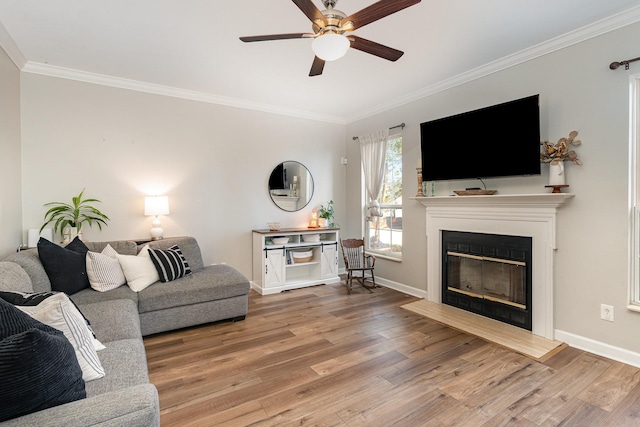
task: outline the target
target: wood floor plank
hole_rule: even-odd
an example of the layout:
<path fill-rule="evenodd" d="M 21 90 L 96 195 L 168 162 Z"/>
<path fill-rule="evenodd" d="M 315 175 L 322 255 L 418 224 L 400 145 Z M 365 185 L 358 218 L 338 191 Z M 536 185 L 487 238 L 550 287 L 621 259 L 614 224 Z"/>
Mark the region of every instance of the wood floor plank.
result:
<path fill-rule="evenodd" d="M 530 361 L 517 370 L 498 379 L 495 384 L 462 400 L 456 405 L 438 415 L 438 418 L 450 426 L 462 423 L 467 419 L 490 417 L 489 419 L 494 419 L 502 413 L 514 414 L 507 409 L 515 402 L 540 386 L 554 374 L 553 370 L 534 361 Z M 526 424 L 523 417 L 519 422 Z"/>
<path fill-rule="evenodd" d="M 539 425 L 546 427 L 561 425 L 566 426 L 600 426 L 609 415 L 609 413 L 598 406 L 589 404 L 577 398 L 574 398 L 569 400 L 543 422 Z"/>
<path fill-rule="evenodd" d="M 245 321 L 216 323 L 145 337 L 150 379 L 159 390 L 162 426 L 298 426 L 303 425 L 349 427 L 357 426 L 458 427 L 589 425 L 595 421 L 604 426 L 638 425 L 640 421 L 640 374 L 637 368 L 567 347 L 547 359 L 538 361 L 402 308 L 417 299 L 386 288 L 378 288 L 371 292 L 356 286 L 349 296 L 344 285 L 336 284 L 301 289 L 265 296 L 252 292 L 249 298 L 249 312 Z"/>
<path fill-rule="evenodd" d="M 292 402 L 303 405 L 308 401 L 314 399 L 319 395 L 326 393 L 330 393 L 334 395 L 337 400 L 348 394 L 350 389 L 354 387 L 353 380 L 358 377 L 365 378 L 371 375 L 375 375 L 376 370 L 381 369 L 399 362 L 406 358 L 400 354 L 394 351 L 364 362 L 348 371 L 343 371 L 333 375 L 322 377 L 314 381 L 283 392 L 275 394 L 261 400 L 262 405 L 268 413 L 273 414 L 283 412 L 286 408 Z"/>
<path fill-rule="evenodd" d="M 610 364 L 597 357 L 582 353 L 563 370 L 558 372 L 540 387 L 524 397 L 508 408 L 510 410 L 531 421 L 540 425 L 554 413 L 561 409 L 569 400 L 575 397 L 591 383 L 597 379 L 607 368 Z"/>
<path fill-rule="evenodd" d="M 582 392 L 577 396 L 583 401 L 595 405 L 609 412 L 620 403 L 619 402 L 626 397 L 629 392 L 640 383 L 640 369 L 618 362 L 612 362 L 611 366 Z"/>
<path fill-rule="evenodd" d="M 469 370 L 463 375 L 458 376 L 455 380 L 439 388 L 444 392 L 458 400 L 464 400 L 475 394 L 483 392 L 489 388 L 496 385 L 503 377 L 507 376 L 521 368 L 527 363 L 527 359 L 515 353 L 505 352 L 494 359 L 478 362 L 476 369 Z M 470 363 L 475 363 L 471 360 Z"/>

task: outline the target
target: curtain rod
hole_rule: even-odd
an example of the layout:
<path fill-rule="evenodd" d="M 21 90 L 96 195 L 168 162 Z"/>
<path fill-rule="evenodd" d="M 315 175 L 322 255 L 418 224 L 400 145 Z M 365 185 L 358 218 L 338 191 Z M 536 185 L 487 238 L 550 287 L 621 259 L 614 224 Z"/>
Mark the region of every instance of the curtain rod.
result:
<path fill-rule="evenodd" d="M 400 128 L 404 129 L 405 125 L 406 127 L 405 123 L 401 123 L 401 124 L 390 127 L 389 130 L 395 129 L 396 128 Z M 355 142 L 355 140 L 359 139 L 358 136 L 355 136 L 352 138 Z"/>
<path fill-rule="evenodd" d="M 629 64 L 636 61 L 640 60 L 640 57 L 635 58 L 621 61 L 612 62 L 609 67 L 611 70 L 615 70 L 624 64 L 625 70 L 629 70 Z"/>

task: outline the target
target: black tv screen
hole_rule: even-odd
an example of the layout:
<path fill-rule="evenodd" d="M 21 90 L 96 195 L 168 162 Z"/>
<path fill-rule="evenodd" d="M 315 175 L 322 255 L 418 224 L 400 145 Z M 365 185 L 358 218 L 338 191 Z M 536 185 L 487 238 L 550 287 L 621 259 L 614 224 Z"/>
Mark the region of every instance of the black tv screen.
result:
<path fill-rule="evenodd" d="M 270 176 L 269 181 L 269 190 L 280 189 L 285 189 L 286 177 L 286 171 L 284 168 L 284 163 L 280 163 L 275 167 Z"/>
<path fill-rule="evenodd" d="M 540 139 L 539 94 L 528 97 L 423 123 L 420 124 L 421 135 L 422 179 L 426 181 L 484 178 L 540 174 Z"/>

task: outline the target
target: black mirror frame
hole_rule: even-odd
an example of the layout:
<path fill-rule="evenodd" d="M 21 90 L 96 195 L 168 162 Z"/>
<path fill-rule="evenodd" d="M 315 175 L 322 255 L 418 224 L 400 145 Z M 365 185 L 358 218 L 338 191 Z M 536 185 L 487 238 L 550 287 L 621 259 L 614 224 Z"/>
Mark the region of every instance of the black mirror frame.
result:
<path fill-rule="evenodd" d="M 312 175 L 309 169 L 303 163 L 293 160 L 287 160 L 275 166 L 270 175 L 267 184 L 268 193 L 273 203 L 282 210 L 288 212 L 295 212 L 303 209 L 311 202 L 315 189 L 315 183 Z M 309 194 L 305 196 L 304 204 L 301 206 L 296 206 L 296 209 L 288 209 L 279 203 L 278 196 L 274 196 L 271 190 L 277 190 L 288 191 L 285 189 L 272 189 L 272 184 L 276 178 L 273 177 L 279 175 L 279 169 L 286 170 L 286 163 L 295 163 L 300 168 L 304 168 L 310 184 L 309 190 L 310 188 Z M 288 182 L 285 173 L 284 183 Z M 283 179 L 279 179 L 279 183 L 283 181 Z M 301 180 L 300 182 L 306 182 L 306 180 Z M 297 190 L 301 191 L 302 189 Z"/>

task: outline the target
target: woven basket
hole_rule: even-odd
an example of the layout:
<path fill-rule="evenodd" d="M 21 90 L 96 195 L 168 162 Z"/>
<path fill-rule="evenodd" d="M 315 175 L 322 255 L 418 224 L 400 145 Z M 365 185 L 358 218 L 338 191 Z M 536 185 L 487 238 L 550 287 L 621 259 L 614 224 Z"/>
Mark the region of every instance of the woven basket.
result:
<path fill-rule="evenodd" d="M 307 251 L 293 251 L 291 252 L 295 263 L 302 263 L 309 262 L 313 259 L 313 253 L 312 249 Z"/>

